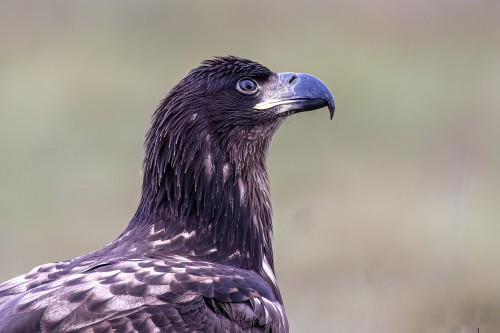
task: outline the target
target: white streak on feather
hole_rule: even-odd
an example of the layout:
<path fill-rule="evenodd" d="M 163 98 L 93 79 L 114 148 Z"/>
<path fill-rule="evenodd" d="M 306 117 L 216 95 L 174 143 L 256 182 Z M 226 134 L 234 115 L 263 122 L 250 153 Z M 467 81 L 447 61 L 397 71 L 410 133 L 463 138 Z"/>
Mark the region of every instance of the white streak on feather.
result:
<path fill-rule="evenodd" d="M 274 286 L 277 286 L 277 283 L 275 275 L 269 264 L 266 257 L 265 259 L 265 256 L 262 262 L 262 266 L 264 274 L 269 277 L 269 279 L 273 282 Z"/>
<path fill-rule="evenodd" d="M 213 174 L 214 170 L 214 166 L 211 153 L 208 153 L 205 157 L 204 161 L 204 165 L 205 173 L 208 179 L 209 180 L 210 180 Z"/>
<path fill-rule="evenodd" d="M 246 185 L 242 178 L 238 178 L 238 186 L 240 194 L 240 205 L 245 206 L 246 206 Z"/>
<path fill-rule="evenodd" d="M 194 230 L 190 232 L 183 232 L 170 238 L 166 239 L 159 239 L 151 242 L 151 245 L 156 246 L 161 246 L 166 245 L 178 240 L 178 239 L 183 238 L 186 240 L 191 238 L 195 236 L 196 234 L 196 232 Z"/>
<path fill-rule="evenodd" d="M 223 185 L 228 180 L 231 167 L 230 166 L 227 162 L 226 164 L 224 164 L 222 168 L 223 180 Z"/>

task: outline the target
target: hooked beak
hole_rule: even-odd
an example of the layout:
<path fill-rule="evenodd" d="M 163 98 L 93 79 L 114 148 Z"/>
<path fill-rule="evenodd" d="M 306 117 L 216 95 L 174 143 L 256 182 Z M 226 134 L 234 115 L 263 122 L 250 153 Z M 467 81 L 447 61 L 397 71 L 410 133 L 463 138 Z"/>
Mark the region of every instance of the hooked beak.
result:
<path fill-rule="evenodd" d="M 264 100 L 253 107 L 257 110 L 267 110 L 275 107 L 278 115 L 288 115 L 300 112 L 314 110 L 327 106 L 329 110 L 331 119 L 333 118 L 335 107 L 334 98 L 331 92 L 325 84 L 319 79 L 311 75 L 303 73 L 285 73 L 278 73 L 278 81 L 277 86 L 269 96 L 264 96 Z"/>

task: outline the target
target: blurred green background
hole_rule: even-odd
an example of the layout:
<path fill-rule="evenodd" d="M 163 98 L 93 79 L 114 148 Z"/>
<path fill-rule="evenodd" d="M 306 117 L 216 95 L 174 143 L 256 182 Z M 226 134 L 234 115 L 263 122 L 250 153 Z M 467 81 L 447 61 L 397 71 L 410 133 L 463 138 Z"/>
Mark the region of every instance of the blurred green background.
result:
<path fill-rule="evenodd" d="M 142 139 L 156 104 L 178 80 L 201 61 L 212 56 L 232 54 L 256 60 L 274 70 L 306 72 L 318 76 L 330 86 L 336 98 L 337 111 L 333 122 L 328 121 L 327 110 L 298 115 L 289 120 L 275 137 L 268 162 L 271 180 L 275 215 L 275 262 L 292 332 L 478 332 L 500 331 L 500 111 L 500 2 L 492 0 L 394 1 L 385 0 L 337 1 L 148 1 L 115 1 L 0 1 L 0 281 L 24 273 L 38 264 L 73 258 L 105 245 L 119 235 L 135 211 L 139 198 L 141 181 Z"/>

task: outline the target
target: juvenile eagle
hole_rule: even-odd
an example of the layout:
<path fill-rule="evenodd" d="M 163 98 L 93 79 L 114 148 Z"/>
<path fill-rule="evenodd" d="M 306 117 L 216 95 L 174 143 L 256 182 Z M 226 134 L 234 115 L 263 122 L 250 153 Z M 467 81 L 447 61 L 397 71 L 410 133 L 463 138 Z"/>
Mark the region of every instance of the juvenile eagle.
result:
<path fill-rule="evenodd" d="M 288 115 L 327 106 L 333 116 L 334 100 L 330 91 L 320 80 L 310 75 L 297 73 L 275 73 L 254 61 L 228 56 L 204 61 L 176 85 L 160 103 L 152 118 L 145 140 L 142 195 L 137 211 L 125 231 L 113 242 L 99 250 L 72 260 L 42 265 L 25 274 L 0 285 L 0 332 L 215 332 L 288 332 L 288 324 L 274 272 L 271 238 L 272 228 L 268 175 L 266 171 L 266 156 L 273 135 Z"/>

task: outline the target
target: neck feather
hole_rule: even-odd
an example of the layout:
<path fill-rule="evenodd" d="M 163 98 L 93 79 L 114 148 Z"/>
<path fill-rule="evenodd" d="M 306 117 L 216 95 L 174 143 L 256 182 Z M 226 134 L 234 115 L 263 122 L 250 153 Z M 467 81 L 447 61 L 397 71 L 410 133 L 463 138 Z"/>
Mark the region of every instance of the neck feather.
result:
<path fill-rule="evenodd" d="M 243 268 L 262 272 L 264 261 L 273 269 L 273 260 L 271 239 L 272 229 L 272 211 L 269 192 L 269 183 L 265 163 L 270 137 L 253 133 L 241 137 L 224 140 L 212 136 L 206 125 L 198 119 L 196 112 L 189 116 L 187 120 L 178 113 L 160 108 L 153 118 L 151 129 L 146 136 L 143 189 L 142 198 L 137 212 L 126 231 L 142 229 L 146 234 L 146 243 L 153 246 L 153 251 L 162 254 L 175 253 L 210 261 L 226 263 Z"/>

